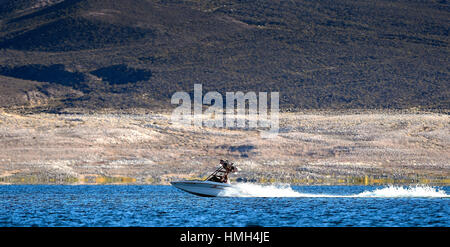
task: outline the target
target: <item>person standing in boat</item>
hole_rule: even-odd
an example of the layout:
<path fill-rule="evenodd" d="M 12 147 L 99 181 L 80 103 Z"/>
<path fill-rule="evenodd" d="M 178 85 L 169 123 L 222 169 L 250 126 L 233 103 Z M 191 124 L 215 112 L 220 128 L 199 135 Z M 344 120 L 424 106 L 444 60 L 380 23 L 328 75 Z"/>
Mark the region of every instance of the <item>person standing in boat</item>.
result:
<path fill-rule="evenodd" d="M 220 177 L 221 182 L 224 183 L 228 183 L 228 174 L 231 173 L 236 172 L 237 170 L 237 169 L 234 165 L 234 164 L 229 162 L 228 160 L 224 161 L 225 160 L 220 160 L 220 163 L 225 170 L 223 176 Z"/>

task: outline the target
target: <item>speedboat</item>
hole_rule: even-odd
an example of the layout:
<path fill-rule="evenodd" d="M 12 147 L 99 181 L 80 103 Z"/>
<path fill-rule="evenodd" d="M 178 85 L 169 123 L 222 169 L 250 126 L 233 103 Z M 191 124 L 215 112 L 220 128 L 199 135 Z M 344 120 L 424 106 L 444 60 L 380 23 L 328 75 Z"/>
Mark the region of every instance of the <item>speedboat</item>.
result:
<path fill-rule="evenodd" d="M 210 181 L 192 180 L 185 180 L 187 181 L 183 181 L 171 182 L 172 185 L 177 188 L 186 192 L 200 196 L 209 197 L 216 197 L 220 195 L 220 192 L 224 191 L 227 187 L 231 187 L 231 184 Z"/>
<path fill-rule="evenodd" d="M 233 163 L 229 163 L 228 160 L 226 161 L 221 160 L 219 168 L 204 180 L 190 180 L 171 182 L 173 186 L 183 191 L 200 196 L 209 197 L 216 197 L 227 188 L 232 187 L 228 180 L 228 174 L 232 173 L 237 172 L 237 168 L 235 167 Z"/>

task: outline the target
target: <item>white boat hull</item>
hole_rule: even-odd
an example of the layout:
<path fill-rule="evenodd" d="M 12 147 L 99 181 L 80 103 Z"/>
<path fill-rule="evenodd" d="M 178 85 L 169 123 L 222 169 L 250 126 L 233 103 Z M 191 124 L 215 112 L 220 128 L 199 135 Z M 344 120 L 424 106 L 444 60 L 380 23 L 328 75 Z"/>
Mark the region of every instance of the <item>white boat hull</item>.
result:
<path fill-rule="evenodd" d="M 209 181 L 199 181 L 195 180 L 193 181 L 183 181 L 171 182 L 172 185 L 177 188 L 186 192 L 200 196 L 211 197 L 215 197 L 220 196 L 220 192 L 224 191 L 227 187 L 231 187 L 231 185 L 226 183 L 221 183 Z"/>

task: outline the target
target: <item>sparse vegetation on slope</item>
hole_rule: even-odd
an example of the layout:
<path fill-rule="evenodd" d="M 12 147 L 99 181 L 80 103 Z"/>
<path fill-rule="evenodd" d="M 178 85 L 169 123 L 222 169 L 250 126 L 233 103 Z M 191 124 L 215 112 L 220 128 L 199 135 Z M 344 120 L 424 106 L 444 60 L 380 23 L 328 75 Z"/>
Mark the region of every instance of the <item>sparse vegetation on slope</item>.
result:
<path fill-rule="evenodd" d="M 450 137 L 449 133 L 450 119 L 448 115 L 421 113 L 368 112 L 359 114 L 349 113 L 336 114 L 331 112 L 314 113 L 309 112 L 301 114 L 282 114 L 279 135 L 276 139 L 261 139 L 258 131 L 187 127 L 169 124 L 170 114 L 118 114 L 114 113 L 78 114 L 31 114 L 25 116 L 0 112 L 0 183 L 86 183 L 121 182 L 168 184 L 171 180 L 191 178 L 204 178 L 212 171 L 220 158 L 226 158 L 236 162 L 240 169 L 239 173 L 232 176 L 234 180 L 265 183 L 280 182 L 299 184 L 384 184 L 394 183 L 413 184 L 419 183 L 440 184 L 450 184 L 449 154 Z"/>
<path fill-rule="evenodd" d="M 443 110 L 450 110 L 450 92 L 448 60 L 449 5 L 442 1 L 329 1 L 185 1 L 65 0 L 36 5 L 36 1 L 3 1 L 0 12 L 0 66 L 14 69 L 35 64 L 46 66 L 61 64 L 70 72 L 85 74 L 86 80 L 70 87 L 76 90 L 82 89 L 84 96 L 61 100 L 57 107 L 77 107 L 90 109 L 148 107 L 157 108 L 170 106 L 170 96 L 177 91 L 193 91 L 193 83 L 202 83 L 204 91 L 280 91 L 282 110 L 314 109 L 393 109 L 421 108 Z M 118 84 L 109 76 L 100 81 L 88 72 L 101 70 L 119 64 L 133 70 L 151 71 L 152 77 L 137 77 L 128 83 L 123 80 Z M 1 92 L 0 97 L 17 97 Z M 10 78 L 23 78 L 9 73 Z"/>

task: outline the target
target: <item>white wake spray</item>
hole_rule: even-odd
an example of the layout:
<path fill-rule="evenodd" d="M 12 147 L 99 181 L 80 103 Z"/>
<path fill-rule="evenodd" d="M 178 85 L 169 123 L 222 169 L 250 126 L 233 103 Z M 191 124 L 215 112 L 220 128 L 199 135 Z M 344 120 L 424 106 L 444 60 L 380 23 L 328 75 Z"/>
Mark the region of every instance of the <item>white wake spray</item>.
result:
<path fill-rule="evenodd" d="M 300 197 L 302 194 L 293 190 L 289 185 L 282 184 L 272 185 L 262 185 L 247 183 L 239 183 L 237 184 L 233 184 L 233 186 L 227 188 L 219 194 L 220 196 L 231 197 Z"/>
<path fill-rule="evenodd" d="M 431 197 L 446 198 L 450 198 L 450 196 L 443 190 L 429 186 L 423 185 L 419 185 L 415 186 L 406 187 L 400 186 L 390 186 L 374 190 L 375 191 L 366 191 L 359 194 L 353 197 Z"/>
<path fill-rule="evenodd" d="M 269 185 L 262 185 L 247 183 L 239 183 L 234 185 L 231 187 L 227 188 L 219 194 L 219 196 L 228 197 L 317 197 L 324 198 L 328 197 L 355 198 L 393 198 L 416 197 L 427 197 L 450 198 L 450 196 L 443 190 L 425 185 L 421 185 L 405 187 L 401 186 L 390 186 L 377 189 L 370 191 L 365 191 L 361 193 L 352 195 L 339 195 L 323 194 L 303 193 L 293 190 L 290 186 L 285 184 Z"/>

